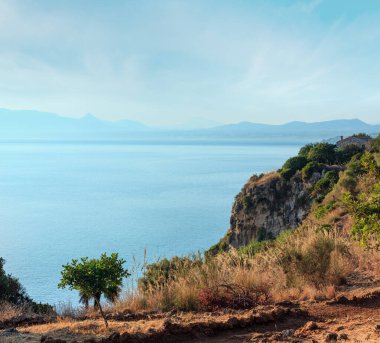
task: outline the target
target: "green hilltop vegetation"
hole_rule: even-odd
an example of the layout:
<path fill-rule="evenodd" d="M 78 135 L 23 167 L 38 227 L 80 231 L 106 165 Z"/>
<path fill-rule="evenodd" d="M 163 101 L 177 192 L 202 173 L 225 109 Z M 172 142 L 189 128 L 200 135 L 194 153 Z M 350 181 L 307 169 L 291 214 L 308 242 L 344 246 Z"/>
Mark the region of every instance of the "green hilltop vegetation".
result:
<path fill-rule="evenodd" d="M 287 160 L 280 170 L 274 173 L 275 177 L 291 183 L 302 179 L 308 186 L 307 192 L 310 204 L 309 210 L 303 221 L 295 228 L 284 230 L 275 237 L 261 235 L 247 244 L 234 249 L 223 240 L 204 254 L 166 259 L 144 266 L 144 272 L 137 285 L 120 300 L 122 279 L 130 275 L 122 266 L 125 261 L 118 258 L 116 253 L 109 257 L 102 255 L 100 260 L 74 260 L 63 269 L 60 287 L 68 286 L 78 291 L 85 300 L 93 299 L 101 311 L 100 298 L 102 294 L 120 309 L 149 309 L 193 311 L 214 310 L 225 308 L 241 309 L 283 300 L 312 298 L 325 299 L 333 297 L 336 287 L 344 283 L 348 276 L 354 273 L 375 274 L 378 270 L 377 262 L 380 257 L 380 135 L 366 147 L 353 144 L 342 147 L 327 143 L 309 144 L 301 148 L 298 155 Z M 51 307 L 36 304 L 28 297 L 17 279 L 5 273 L 3 269 L 4 260 L 0 259 L 0 302 L 18 305 L 29 304 L 36 311 L 47 311 Z M 254 178 L 265 182 L 273 176 L 261 175 Z M 317 172 L 320 176 L 316 182 L 309 182 Z M 246 212 L 253 209 L 246 198 Z M 99 287 L 93 287 L 94 279 Z"/>

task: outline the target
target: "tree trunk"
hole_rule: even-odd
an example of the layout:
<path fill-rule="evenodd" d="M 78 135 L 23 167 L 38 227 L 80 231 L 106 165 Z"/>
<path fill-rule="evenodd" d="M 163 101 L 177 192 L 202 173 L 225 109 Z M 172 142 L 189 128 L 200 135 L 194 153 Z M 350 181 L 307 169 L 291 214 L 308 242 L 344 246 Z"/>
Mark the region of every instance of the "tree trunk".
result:
<path fill-rule="evenodd" d="M 102 317 L 105 323 L 106 328 L 108 329 L 109 327 L 108 322 L 105 316 L 99 300 L 95 297 L 95 300 L 100 311 Z"/>
<path fill-rule="evenodd" d="M 101 293 L 96 293 L 94 296 L 94 309 L 97 310 L 98 310 L 98 303 L 100 303 L 101 297 Z"/>

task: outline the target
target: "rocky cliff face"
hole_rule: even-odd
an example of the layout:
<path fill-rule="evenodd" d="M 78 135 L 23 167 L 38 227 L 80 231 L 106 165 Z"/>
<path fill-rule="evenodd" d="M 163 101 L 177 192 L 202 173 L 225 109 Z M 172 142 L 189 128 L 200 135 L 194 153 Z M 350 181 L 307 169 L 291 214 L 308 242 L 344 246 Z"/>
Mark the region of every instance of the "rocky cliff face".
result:
<path fill-rule="evenodd" d="M 252 176 L 235 199 L 230 220 L 230 227 L 228 233 L 221 242 L 219 248 L 226 250 L 232 247 L 237 248 L 246 245 L 254 240 L 258 241 L 275 237 L 284 230 L 297 227 L 307 215 L 312 204 L 313 197 L 311 191 L 313 187 L 323 176 L 327 169 L 318 173 L 314 173 L 311 178 L 306 181 L 302 179 L 301 174 L 297 174 L 289 180 L 284 179 L 276 172 L 269 173 L 261 176 Z"/>

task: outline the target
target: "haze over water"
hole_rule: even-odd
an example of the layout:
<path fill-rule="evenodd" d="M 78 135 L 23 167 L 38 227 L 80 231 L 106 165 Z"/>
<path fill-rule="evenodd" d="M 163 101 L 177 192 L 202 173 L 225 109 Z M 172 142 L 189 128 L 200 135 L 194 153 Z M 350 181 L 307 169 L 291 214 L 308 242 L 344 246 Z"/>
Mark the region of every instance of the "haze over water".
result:
<path fill-rule="evenodd" d="M 53 303 L 70 300 L 76 303 L 77 293 L 57 289 L 62 264 L 82 256 L 96 257 L 103 252 L 117 252 L 131 264 L 133 255 L 141 262 L 146 247 L 149 260 L 176 255 L 182 255 L 206 249 L 219 240 L 228 229 L 230 212 L 234 197 L 251 175 L 279 168 L 284 161 L 298 151 L 298 145 L 132 145 L 104 142 L 79 144 L 61 143 L 19 143 L 0 143 L 0 255 L 7 259 L 6 270 L 18 277 L 32 298 L 38 301 Z"/>

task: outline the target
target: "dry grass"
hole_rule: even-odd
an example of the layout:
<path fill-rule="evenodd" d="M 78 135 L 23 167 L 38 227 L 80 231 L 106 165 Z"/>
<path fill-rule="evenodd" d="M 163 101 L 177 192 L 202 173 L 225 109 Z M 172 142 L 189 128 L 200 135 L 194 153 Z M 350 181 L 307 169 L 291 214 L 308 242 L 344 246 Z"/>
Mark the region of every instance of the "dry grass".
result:
<path fill-rule="evenodd" d="M 144 291 L 140 290 L 133 294 L 129 294 L 115 307 L 126 309 L 194 310 L 204 309 L 205 302 L 211 302 L 213 306 L 244 306 L 244 300 L 250 300 L 251 304 L 292 299 L 297 300 L 308 300 L 330 299 L 335 296 L 337 287 L 344 284 L 346 278 L 356 272 L 380 278 L 380 252 L 375 250 L 367 250 L 351 237 L 352 217 L 345 210 L 340 200 L 346 189 L 339 182 L 320 204 L 315 204 L 308 217 L 294 233 L 282 233 L 276 240 L 263 248 L 247 250 L 243 254 L 236 251 L 224 252 L 205 258 L 199 263 L 195 263 L 189 268 L 174 267 L 170 278 L 165 284 L 157 284 Z M 378 181 L 375 177 L 368 174 L 358 177 L 356 192 L 365 192 Z M 272 172 L 258 179 L 254 177 L 247 183 L 256 185 L 278 177 L 278 172 Z M 315 211 L 318 206 L 328 206 L 335 203 L 323 216 L 316 218 Z"/>
<path fill-rule="evenodd" d="M 363 250 L 342 231 L 335 230 L 329 233 L 318 231 L 315 226 L 306 225 L 295 233 L 283 235 L 268 248 L 254 255 L 241 255 L 236 250 L 206 258 L 202 263 L 198 263 L 184 272 L 180 270 L 174 274 L 173 278 L 159 287 L 151 287 L 145 292 L 141 291 L 129 294 L 114 307 L 116 311 L 125 310 L 154 309 L 167 310 L 175 309 L 187 311 L 204 309 L 204 293 L 208 292 L 206 302 L 210 301 L 216 306 L 244 307 L 244 303 L 251 305 L 290 299 L 332 299 L 335 295 L 335 289 L 337 285 L 341 284 L 348 275 L 358 268 L 375 270 L 377 263 L 369 263 L 363 256 Z"/>
<path fill-rule="evenodd" d="M 118 321 L 109 321 L 109 329 L 107 330 L 102 319 L 91 319 L 79 321 L 66 318 L 52 323 L 22 328 L 20 328 L 20 331 L 26 331 L 37 335 L 48 334 L 57 338 L 61 337 L 67 339 L 69 338 L 74 339 L 78 336 L 82 339 L 89 337 L 106 337 L 112 332 L 123 332 L 127 331 L 130 333 L 146 333 L 152 330 L 160 330 L 163 324 L 163 320 L 152 320 L 148 321 L 144 320 L 136 321 L 129 323 Z"/>
<path fill-rule="evenodd" d="M 255 181 L 252 183 L 249 184 L 261 185 L 267 183 L 268 181 L 280 178 L 280 174 L 276 171 L 273 171 L 265 174 L 256 181 Z"/>
<path fill-rule="evenodd" d="M 29 307 L 21 306 L 19 306 L 5 302 L 4 303 L 0 303 L 0 322 L 3 322 L 30 312 L 30 311 Z"/>
<path fill-rule="evenodd" d="M 82 317 L 86 314 L 87 310 L 83 307 L 74 306 L 71 302 L 61 302 L 54 306 L 54 310 L 57 315 L 63 318 L 70 318 L 74 319 L 77 318 Z"/>

